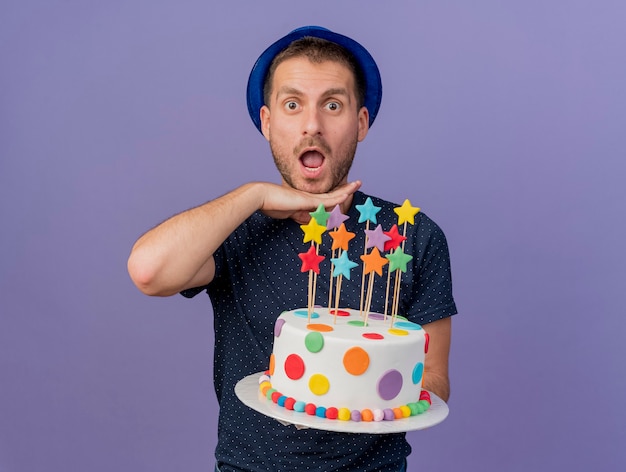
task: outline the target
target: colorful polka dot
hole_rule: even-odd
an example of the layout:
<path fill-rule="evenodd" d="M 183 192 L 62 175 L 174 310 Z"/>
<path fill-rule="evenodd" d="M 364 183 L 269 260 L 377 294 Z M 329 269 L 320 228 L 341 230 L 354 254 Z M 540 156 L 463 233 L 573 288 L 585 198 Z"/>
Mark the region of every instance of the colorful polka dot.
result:
<path fill-rule="evenodd" d="M 295 380 L 300 379 L 304 374 L 305 366 L 304 362 L 301 357 L 296 354 L 291 354 L 285 359 L 284 368 L 286 374 L 290 379 Z"/>
<path fill-rule="evenodd" d="M 336 316 L 347 317 L 345 316 L 350 316 L 350 313 L 344 310 L 336 310 L 332 309 L 328 311 L 331 315 L 335 315 L 336 312 Z"/>
<path fill-rule="evenodd" d="M 364 333 L 362 336 L 367 339 L 374 340 L 380 340 L 384 339 L 384 336 L 378 333 Z"/>
<path fill-rule="evenodd" d="M 323 336 L 320 332 L 314 331 L 307 334 L 304 341 L 305 342 L 305 346 L 309 352 L 316 353 L 321 351 L 324 345 L 324 340 Z"/>
<path fill-rule="evenodd" d="M 357 320 L 351 320 L 353 321 L 348 321 L 348 323 L 347 324 L 352 326 L 359 327 L 364 327 L 368 325 L 363 321 Z"/>
<path fill-rule="evenodd" d="M 377 384 L 377 391 L 379 396 L 384 400 L 391 400 L 397 396 L 401 390 L 403 383 L 402 376 L 400 372 L 394 369 L 391 369 L 384 373 L 378 381 Z"/>
<path fill-rule="evenodd" d="M 309 380 L 309 388 L 312 393 L 319 396 L 327 393 L 330 387 L 329 380 L 324 375 L 320 374 L 313 374 Z"/>
<path fill-rule="evenodd" d="M 269 367 L 268 371 L 270 376 L 274 374 L 275 368 L 275 357 L 274 353 L 271 353 L 269 361 Z"/>
<path fill-rule="evenodd" d="M 397 328 L 401 328 L 409 330 L 421 330 L 422 328 L 419 324 L 413 323 L 409 321 L 399 321 L 395 323 L 394 322 L 394 327 Z"/>
<path fill-rule="evenodd" d="M 335 331 L 334 330 L 332 326 L 324 324 L 308 324 L 306 328 L 312 331 L 327 332 Z"/>
<path fill-rule="evenodd" d="M 370 360 L 369 356 L 365 350 L 359 347 L 352 347 L 345 352 L 343 359 L 343 364 L 347 372 L 353 375 L 361 375 L 366 371 L 369 366 Z"/>
<path fill-rule="evenodd" d="M 279 337 L 281 333 L 283 325 L 286 323 L 285 319 L 279 318 L 278 318 L 275 323 L 274 328 L 274 335 L 275 337 Z"/>
<path fill-rule="evenodd" d="M 296 317 L 305 318 L 309 318 L 309 314 L 307 310 L 296 310 L 293 312 Z M 312 312 L 310 316 L 311 319 L 319 318 L 320 316 L 317 312 Z"/>
<path fill-rule="evenodd" d="M 425 348 L 424 346 L 425 353 L 428 353 L 429 343 L 429 335 L 426 331 L 424 334 L 425 338 Z"/>
<path fill-rule="evenodd" d="M 388 330 L 388 333 L 397 336 L 406 336 L 409 334 L 408 331 L 402 329 L 392 328 Z"/>
<path fill-rule="evenodd" d="M 415 366 L 412 373 L 412 378 L 413 384 L 418 384 L 422 379 L 424 367 L 423 363 L 419 362 Z"/>

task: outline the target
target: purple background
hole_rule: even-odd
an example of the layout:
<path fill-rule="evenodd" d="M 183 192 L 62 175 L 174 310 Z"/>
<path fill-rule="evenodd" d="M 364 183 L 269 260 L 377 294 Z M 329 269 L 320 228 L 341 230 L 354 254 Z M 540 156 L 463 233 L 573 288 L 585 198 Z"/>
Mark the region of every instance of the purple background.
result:
<path fill-rule="evenodd" d="M 408 198 L 440 223 L 448 237 L 452 256 L 455 294 L 461 315 L 454 318 L 451 413 L 445 422 L 430 430 L 411 433 L 410 471 L 623 470 L 626 466 L 626 378 L 624 341 L 625 237 L 626 114 L 625 3 L 621 1 L 416 1 L 405 2 L 321 1 L 306 5 L 288 1 L 251 2 L 22 0 L 0 4 L 0 472 L 69 471 L 210 471 L 213 465 L 217 408 L 212 387 L 212 318 L 206 297 L 154 299 L 139 294 L 125 271 L 130 246 L 141 233 L 172 214 L 215 197 L 248 180 L 277 180 L 266 142 L 249 121 L 244 100 L 246 77 L 259 52 L 281 35 L 302 24 L 322 24 L 363 42 L 378 61 L 383 75 L 384 95 L 381 113 L 358 153 L 352 177 L 363 179 L 365 191 L 396 201 Z"/>

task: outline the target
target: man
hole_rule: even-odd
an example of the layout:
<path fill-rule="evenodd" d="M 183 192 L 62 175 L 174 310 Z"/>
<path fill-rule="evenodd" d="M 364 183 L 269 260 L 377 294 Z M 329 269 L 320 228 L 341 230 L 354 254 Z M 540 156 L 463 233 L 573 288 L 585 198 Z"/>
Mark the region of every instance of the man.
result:
<path fill-rule="evenodd" d="M 302 27 L 277 41 L 260 56 L 249 77 L 247 98 L 250 116 L 269 144 L 283 183 L 279 185 L 262 182 L 247 183 L 219 198 L 172 217 L 141 237 L 133 248 L 128 265 L 131 277 L 142 293 L 166 297 L 180 292 L 189 297 L 206 290 L 213 305 L 215 320 L 215 387 L 220 407 L 216 471 L 382 470 L 389 471 L 406 470 L 406 457 L 412 452 L 403 434 L 372 435 L 336 433 L 285 426 L 244 406 L 233 393 L 236 382 L 250 374 L 266 370 L 272 349 L 274 320 L 284 310 L 302 307 L 306 301 L 307 278 L 300 273 L 297 254 L 305 249 L 299 225 L 310 221 L 310 213 L 322 204 L 329 210 L 340 204 L 350 231 L 362 233 L 354 206 L 363 204 L 368 197 L 359 191 L 361 183 L 347 180 L 358 142 L 364 140 L 379 108 L 382 90 L 378 68 L 369 53 L 354 40 L 318 27 Z M 456 313 L 451 291 L 449 256 L 444 234 L 427 216 L 420 212 L 410 227 L 406 246 L 413 256 L 401 294 L 401 313 L 424 326 L 431 339 L 426 361 L 424 387 L 446 400 L 449 394 L 448 359 L 451 327 L 450 316 Z M 373 197 L 374 205 L 381 207 L 379 223 L 388 228 L 395 223 L 394 204 Z M 345 284 L 342 290 L 342 306 L 359 306 L 359 284 Z M 323 300 L 329 285 L 328 275 L 318 278 L 318 296 Z M 384 288 L 373 297 L 372 310 L 382 312 Z M 361 235 L 354 246 L 364 248 Z"/>

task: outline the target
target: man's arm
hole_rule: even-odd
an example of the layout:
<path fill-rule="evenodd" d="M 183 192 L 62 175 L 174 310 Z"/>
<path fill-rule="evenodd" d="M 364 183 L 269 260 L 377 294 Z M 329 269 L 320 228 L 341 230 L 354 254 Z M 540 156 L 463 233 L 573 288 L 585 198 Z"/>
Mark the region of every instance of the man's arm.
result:
<path fill-rule="evenodd" d="M 447 402 L 450 394 L 450 387 L 448 371 L 449 354 L 451 341 L 451 317 L 447 317 L 422 326 L 429 336 L 429 349 L 425 359 L 425 370 L 423 388 L 434 393 Z"/>
<path fill-rule="evenodd" d="M 269 183 L 258 182 L 246 184 L 219 198 L 176 215 L 144 234 L 133 246 L 128 262 L 128 271 L 135 285 L 145 294 L 157 296 L 170 296 L 188 288 L 204 286 L 213 280 L 215 268 L 213 254 L 226 238 L 257 209 L 274 218 L 293 218 L 300 221 L 320 204 L 328 208 L 349 201 L 352 195 L 360 186 L 360 182 L 349 183 L 327 194 L 312 194 Z"/>

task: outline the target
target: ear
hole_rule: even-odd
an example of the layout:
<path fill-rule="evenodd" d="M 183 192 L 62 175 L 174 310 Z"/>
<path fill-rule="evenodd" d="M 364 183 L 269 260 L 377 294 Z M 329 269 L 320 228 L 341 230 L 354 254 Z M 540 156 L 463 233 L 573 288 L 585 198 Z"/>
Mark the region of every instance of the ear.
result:
<path fill-rule="evenodd" d="M 359 143 L 360 142 L 365 139 L 369 129 L 369 112 L 367 108 L 362 106 L 358 113 L 358 133 L 357 138 Z"/>
<path fill-rule="evenodd" d="M 263 105 L 260 110 L 261 129 L 262 133 L 269 142 L 270 139 L 270 109 L 265 105 Z"/>

